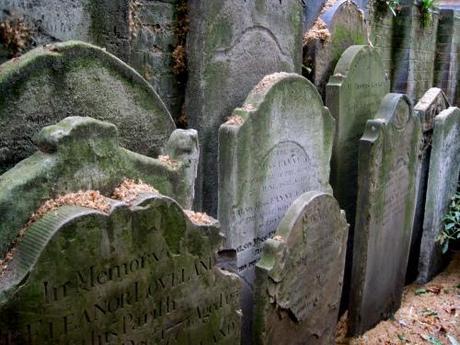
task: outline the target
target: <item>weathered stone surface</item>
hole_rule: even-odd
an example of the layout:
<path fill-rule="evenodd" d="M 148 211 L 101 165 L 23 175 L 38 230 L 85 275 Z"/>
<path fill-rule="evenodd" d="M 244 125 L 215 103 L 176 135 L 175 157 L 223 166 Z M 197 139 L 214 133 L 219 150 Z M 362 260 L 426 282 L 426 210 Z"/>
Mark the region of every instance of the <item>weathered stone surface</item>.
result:
<path fill-rule="evenodd" d="M 434 78 L 434 84 L 439 87 L 445 92 L 450 103 L 460 107 L 460 19 L 460 6 L 457 10 L 449 9 L 441 9 L 439 19 L 437 38 Z"/>
<path fill-rule="evenodd" d="M 129 207 L 122 203 L 113 201 L 109 215 L 95 210 L 74 206 L 64 206 L 48 213 L 27 230 L 6 272 L 0 279 L 0 343 L 15 345 L 50 344 L 209 344 L 239 344 L 240 332 L 239 295 L 240 283 L 237 276 L 221 270 L 216 266 L 216 253 L 221 243 L 217 222 L 205 226 L 192 223 L 174 200 L 163 196 L 144 194 Z"/>
<path fill-rule="evenodd" d="M 357 208 L 354 235 L 353 267 L 350 300 L 350 329 L 353 334 L 360 334 L 372 327 L 382 319 L 390 317 L 399 307 L 404 286 L 415 210 L 416 174 L 418 167 L 417 157 L 421 135 L 420 125 L 413 111 L 411 102 L 407 96 L 399 94 L 388 94 L 384 99 L 380 108 L 374 119 L 367 122 L 364 134 L 360 141 Z"/>
<path fill-rule="evenodd" d="M 367 120 L 373 118 L 377 112 L 384 96 L 389 90 L 389 82 L 386 77 L 381 59 L 376 49 L 366 46 L 352 46 L 346 50 L 337 64 L 334 73 L 326 87 L 326 104 L 336 120 L 336 131 L 331 166 L 331 184 L 333 188 L 334 194 L 342 208 L 345 210 L 347 219 L 350 225 L 350 235 L 348 241 L 346 274 L 345 272 L 343 301 L 342 308 L 346 309 L 351 274 L 353 246 L 353 233 L 356 208 L 357 186 L 357 161 L 359 141 L 364 131 Z"/>
<path fill-rule="evenodd" d="M 80 42 L 66 42 L 35 49 L 19 58 L 3 64 L 0 68 L 0 92 L 2 96 L 0 106 L 0 174 L 21 160 L 31 155 L 36 149 L 30 139 L 44 126 L 53 124 L 68 116 L 88 116 L 114 123 L 120 130 L 121 144 L 126 148 L 145 155 L 155 156 L 161 153 L 170 135 L 175 128 L 171 116 L 158 96 L 149 84 L 131 68 L 112 55 L 99 48 Z"/>
<path fill-rule="evenodd" d="M 174 73 L 172 53 L 179 43 L 176 33 L 176 6 L 183 0 L 128 0 L 2 0 L 0 4 L 0 22 L 10 25 L 16 29 L 21 29 L 28 36 L 19 52 L 14 44 L 6 45 L 0 41 L 0 63 L 5 61 L 18 53 L 23 53 L 37 46 L 58 41 L 79 40 L 105 47 L 109 51 L 137 70 L 155 89 L 175 116 L 179 113 L 183 100 L 180 94 L 181 89 L 177 75 Z"/>
<path fill-rule="evenodd" d="M 366 43 L 367 39 L 367 28 L 364 19 L 363 11 L 351 0 L 341 0 L 336 2 L 334 6 L 324 12 L 320 17 L 327 26 L 330 36 L 326 41 L 319 39 L 310 40 L 304 47 L 304 64 L 312 69 L 309 78 L 318 88 L 321 94 L 325 97 L 325 88 L 330 76 L 333 74 L 335 67 L 343 52 L 349 47 L 353 45 L 361 45 Z"/>
<path fill-rule="evenodd" d="M 290 345 L 313 344 L 329 345 L 334 343 L 342 286 L 348 228 L 344 213 L 340 209 L 338 203 L 331 195 L 320 192 L 308 192 L 299 197 L 290 207 L 277 230 L 274 238 L 266 241 L 261 258 L 256 267 L 256 293 L 254 325 L 254 344 L 286 344 L 287 338 Z"/>
<path fill-rule="evenodd" d="M 188 73 L 189 77 L 187 87 L 185 107 L 191 128 L 198 130 L 202 147 L 201 181 L 197 186 L 197 209 L 203 209 L 212 215 L 216 215 L 218 180 L 217 172 L 218 134 L 219 127 L 237 106 L 241 105 L 250 91 L 266 74 L 283 71 L 301 73 L 302 37 L 302 9 L 301 2 L 297 0 L 280 1 L 276 0 L 238 1 L 216 0 L 210 1 L 190 0 L 189 7 L 190 29 L 187 39 Z"/>
<path fill-rule="evenodd" d="M 423 233 L 421 245 L 419 264 L 419 275 L 417 279 L 420 283 L 429 281 L 435 274 L 439 272 L 443 265 L 443 258 L 440 246 L 436 241 L 436 239 L 443 226 L 443 218 L 447 211 L 451 198 L 456 193 L 460 171 L 460 109 L 455 107 L 451 107 L 439 114 L 435 119 L 432 140 L 432 148 L 430 162 L 423 228 Z"/>
<path fill-rule="evenodd" d="M 421 123 L 423 135 L 418 154 L 419 164 L 416 181 L 416 206 L 413 230 L 412 233 L 411 248 L 408 267 L 407 278 L 408 281 L 414 281 L 417 275 L 418 261 L 420 253 L 420 246 L 422 234 L 428 176 L 434 118 L 442 111 L 449 107 L 449 103 L 446 96 L 440 88 L 430 88 L 419 101 L 414 108 L 415 112 Z"/>
<path fill-rule="evenodd" d="M 306 32 L 311 29 L 315 22 L 319 16 L 322 9 L 326 2 L 326 0 L 319 0 L 315 1 L 304 1 L 304 31 Z"/>
<path fill-rule="evenodd" d="M 251 92 L 242 107 L 235 110 L 231 119 L 220 127 L 219 136 L 219 219 L 226 237 L 226 247 L 237 249 L 237 272 L 244 278 L 246 286 L 243 315 L 246 320 L 246 325 L 250 322 L 252 306 L 251 293 L 256 263 L 260 255 L 261 247 L 264 241 L 273 236 L 279 223 L 292 202 L 303 193 L 314 190 L 323 191 L 331 191 L 329 184 L 329 167 L 334 129 L 334 122 L 315 87 L 305 78 L 296 74 L 276 73 L 264 78 Z"/>
<path fill-rule="evenodd" d="M 172 156 L 180 159 L 171 163 L 148 157 L 132 152 L 120 147 L 116 127 L 112 124 L 85 117 L 68 117 L 56 125 L 47 127 L 40 132 L 36 141 L 40 150 L 0 176 L 0 254 L 4 254 L 8 246 L 31 215 L 43 201 L 66 193 L 92 189 L 98 190 L 107 195 L 125 178 L 139 179 L 154 186 L 163 194 L 176 198 L 181 205 L 189 208 L 192 203 L 194 179 L 198 157 L 191 154 L 197 151 L 197 133 L 180 130 L 173 132 L 169 147 Z M 185 155 L 180 153 L 187 150 L 192 153 Z M 173 138 L 182 137 L 181 141 Z"/>
<path fill-rule="evenodd" d="M 401 0 L 401 10 L 394 19 L 392 47 L 393 52 L 392 59 L 393 70 L 392 71 L 392 91 L 407 94 L 413 101 L 419 99 L 427 90 L 433 86 L 434 66 L 436 47 L 436 41 L 439 13 L 435 10 L 432 15 L 432 20 L 423 23 L 422 16 L 419 9 L 419 5 L 412 0 Z"/>

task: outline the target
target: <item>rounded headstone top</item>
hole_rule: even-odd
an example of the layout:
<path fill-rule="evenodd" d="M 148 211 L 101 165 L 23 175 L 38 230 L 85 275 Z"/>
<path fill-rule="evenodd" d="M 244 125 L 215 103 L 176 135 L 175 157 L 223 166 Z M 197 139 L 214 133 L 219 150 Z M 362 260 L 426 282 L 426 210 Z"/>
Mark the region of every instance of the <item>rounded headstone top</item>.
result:
<path fill-rule="evenodd" d="M 23 159 L 28 157 L 36 150 L 31 140 L 43 127 L 54 124 L 69 116 L 88 116 L 115 124 L 120 132 L 120 141 L 123 146 L 135 152 L 150 156 L 155 156 L 161 153 L 170 135 L 176 127 L 164 104 L 152 87 L 137 72 L 113 55 L 98 47 L 77 41 L 68 42 L 52 44 L 37 48 L 20 57 L 9 61 L 0 66 L 0 92 L 2 96 L 0 111 L 0 129 L 2 133 L 0 140 L 0 173 L 4 172 Z"/>

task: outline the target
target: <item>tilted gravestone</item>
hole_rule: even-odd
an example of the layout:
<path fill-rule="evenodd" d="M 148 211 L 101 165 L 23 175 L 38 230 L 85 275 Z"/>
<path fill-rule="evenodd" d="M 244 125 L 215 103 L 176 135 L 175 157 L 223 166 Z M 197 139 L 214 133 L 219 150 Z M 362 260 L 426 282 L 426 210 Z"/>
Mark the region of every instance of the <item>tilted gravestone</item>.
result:
<path fill-rule="evenodd" d="M 39 134 L 36 141 L 40 150 L 0 176 L 0 255 L 4 255 L 8 245 L 16 236 L 21 227 L 26 223 L 29 216 L 46 200 L 61 194 L 91 189 L 98 190 L 107 195 L 125 178 L 138 179 L 155 186 L 163 194 L 176 198 L 183 207 L 191 208 L 198 155 L 198 141 L 196 131 L 175 130 L 167 146 L 171 152 L 170 161 L 164 161 L 144 156 L 127 150 L 119 146 L 117 128 L 112 124 L 85 117 L 68 117 L 56 125 L 44 128 Z"/>
<path fill-rule="evenodd" d="M 317 86 L 321 94 L 325 97 L 325 88 L 329 78 L 333 74 L 336 64 L 345 50 L 352 45 L 361 45 L 366 43 L 367 39 L 367 30 L 363 13 L 353 1 L 349 0 L 340 0 L 335 3 L 335 5 L 323 13 L 320 18 L 327 26 L 328 31 L 330 35 L 326 40 L 318 39 L 309 40 L 304 47 L 304 64 L 312 69 L 310 80 Z"/>
<path fill-rule="evenodd" d="M 440 12 L 437 36 L 435 61 L 434 72 L 434 85 L 442 88 L 451 104 L 456 106 L 460 106 L 460 18 L 460 5 L 458 9 L 446 8 L 442 8 Z"/>
<path fill-rule="evenodd" d="M 329 345 L 334 343 L 336 326 L 338 316 L 344 268 L 348 226 L 343 212 L 332 195 L 320 192 L 308 192 L 299 197 L 290 207 L 277 230 L 274 238 L 266 241 L 261 258 L 256 267 L 254 326 L 254 344 L 274 345 L 279 344 L 317 344 Z"/>
<path fill-rule="evenodd" d="M 219 132 L 219 219 L 226 237 L 226 247 L 237 249 L 237 271 L 245 280 L 243 317 L 246 325 L 250 324 L 252 305 L 251 299 L 255 268 L 264 241 L 273 236 L 279 223 L 292 202 L 305 192 L 314 190 L 323 191 L 331 191 L 329 184 L 329 167 L 334 129 L 334 122 L 315 87 L 305 78 L 296 74 L 276 73 L 264 78 L 248 96 L 242 108 L 237 108 L 228 122 L 222 125 Z"/>
<path fill-rule="evenodd" d="M 421 137 L 420 125 L 413 111 L 411 101 L 404 95 L 391 93 L 385 97 L 379 110 L 374 119 L 367 122 L 365 131 L 360 141 L 357 209 L 354 236 L 353 266 L 350 303 L 350 329 L 352 334 L 361 334 L 378 323 L 381 319 L 390 317 L 400 306 L 405 279 L 415 210 L 416 174 L 418 167 L 418 150 Z"/>
<path fill-rule="evenodd" d="M 100 344 L 144 344 L 234 345 L 239 343 L 240 335 L 239 291 L 240 283 L 236 275 L 220 270 L 216 265 L 216 254 L 222 240 L 216 221 L 208 225 L 199 225 L 192 222 L 174 200 L 160 195 L 143 194 L 129 207 L 121 202 L 110 201 L 112 207 L 108 213 L 77 206 L 63 206 L 46 214 L 26 231 L 23 239 L 19 242 L 15 255 L 0 280 L 0 343 L 12 345 L 63 344 L 87 345 Z"/>
<path fill-rule="evenodd" d="M 446 214 L 451 200 L 457 190 L 460 171 L 460 109 L 455 107 L 451 107 L 439 114 L 434 120 L 431 154 L 423 226 L 423 232 L 420 253 L 418 282 L 423 283 L 427 282 L 437 273 L 442 269 L 444 259 L 439 243 L 436 242 L 438 236 L 443 228 L 443 218 Z"/>
<path fill-rule="evenodd" d="M 114 123 L 120 131 L 121 145 L 138 153 L 153 156 L 160 154 L 175 126 L 169 113 L 163 103 L 150 85 L 135 71 L 120 60 L 101 49 L 85 43 L 71 41 L 35 49 L 19 58 L 8 62 L 0 66 L 0 92 L 2 96 L 0 106 L 0 173 L 4 172 L 18 162 L 29 156 L 36 150 L 31 140 L 38 131 L 45 126 L 54 124 L 68 116 L 88 116 Z"/>
<path fill-rule="evenodd" d="M 333 188 L 334 194 L 342 208 L 345 210 L 347 219 L 350 226 L 350 235 L 348 240 L 347 263 L 344 285 L 343 307 L 347 304 L 347 300 L 350 277 L 353 248 L 353 234 L 356 209 L 357 183 L 358 166 L 357 161 L 359 141 L 364 131 L 367 120 L 373 118 L 377 112 L 383 98 L 389 90 L 389 83 L 386 77 L 381 59 L 376 49 L 366 46 L 352 46 L 345 51 L 336 66 L 334 73 L 326 87 L 326 103 L 336 121 L 336 131 L 331 166 L 331 184 Z"/>
<path fill-rule="evenodd" d="M 423 134 L 419 149 L 418 158 L 420 162 L 416 180 L 416 206 L 413 231 L 412 230 L 411 248 L 408 267 L 407 280 L 412 281 L 416 279 L 418 265 L 425 207 L 425 202 L 427 186 L 433 128 L 434 119 L 440 112 L 449 107 L 449 103 L 446 96 L 440 88 L 430 88 L 414 107 L 417 116 L 420 120 Z"/>
<path fill-rule="evenodd" d="M 190 28 L 187 38 L 188 80 L 186 93 L 185 110 L 191 127 L 198 130 L 202 147 L 202 159 L 200 179 L 197 185 L 197 209 L 202 209 L 214 216 L 217 212 L 217 195 L 218 183 L 217 166 L 219 126 L 225 122 L 235 108 L 241 105 L 252 88 L 266 75 L 276 72 L 301 72 L 302 12 L 301 2 L 297 0 L 285 0 L 233 1 L 221 0 L 205 1 L 193 0 L 188 2 L 190 23 Z"/>

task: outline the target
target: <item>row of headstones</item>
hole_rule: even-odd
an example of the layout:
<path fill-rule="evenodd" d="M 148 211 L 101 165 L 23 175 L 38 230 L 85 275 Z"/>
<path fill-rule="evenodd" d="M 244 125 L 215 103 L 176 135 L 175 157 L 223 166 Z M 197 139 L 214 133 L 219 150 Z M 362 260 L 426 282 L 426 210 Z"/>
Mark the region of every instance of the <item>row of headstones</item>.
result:
<path fill-rule="evenodd" d="M 325 86 L 341 54 L 351 45 L 363 44 L 368 40 L 377 48 L 384 61 L 385 70 L 389 75 L 392 91 L 406 94 L 413 100 L 419 100 L 426 90 L 433 86 L 442 88 L 451 104 L 460 104 L 460 69 L 458 61 L 460 54 L 460 14 L 459 9 L 443 3 L 437 4 L 441 8 L 430 9 L 430 19 L 424 19 L 417 3 L 411 0 L 400 1 L 393 14 L 386 2 L 367 0 L 354 1 L 344 0 L 336 1 L 332 6 L 324 0 L 309 2 L 306 6 L 306 14 L 305 28 L 307 32 L 304 44 L 304 65 L 310 69 L 304 73 L 320 90 L 321 94 L 325 96 Z"/>
<path fill-rule="evenodd" d="M 223 248 L 236 251 L 236 271 L 242 279 L 243 336 L 247 342 L 254 333 L 257 342 L 279 343 L 287 333 L 300 336 L 298 341 L 330 343 L 339 308 L 347 231 L 346 223 L 329 185 L 329 164 L 332 155 L 333 191 L 346 212 L 355 234 L 348 236 L 354 243 L 353 285 L 350 308 L 353 332 L 361 332 L 398 307 L 404 279 L 415 204 L 415 192 L 423 207 L 423 183 L 428 184 L 423 251 L 429 275 L 436 266 L 435 237 L 449 198 L 455 190 L 459 170 L 458 109 L 450 108 L 432 120 L 448 104 L 440 91 L 431 90 L 419 107 L 428 104 L 422 119 L 425 132 L 434 126 L 431 175 L 418 164 L 420 131 L 409 100 L 403 95 L 387 94 L 387 83 L 379 56 L 371 47 L 357 46 L 349 48 L 339 61 L 327 87 L 329 108 L 336 119 L 335 123 L 315 87 L 300 75 L 281 73 L 266 76 L 222 127 L 219 136 L 219 218 L 227 238 Z M 5 343 L 41 343 L 56 336 L 75 344 L 110 343 L 116 339 L 134 345 L 150 341 L 159 342 L 211 343 L 234 344 L 239 337 L 239 278 L 215 267 L 220 240 L 215 224 L 203 228 L 189 221 L 176 203 L 159 195 L 141 198 L 130 206 L 112 201 L 109 216 L 87 209 L 68 207 L 51 213 L 27 230 L 2 281 L 4 315 L 1 340 Z M 7 252 L 22 226 L 42 201 L 60 194 L 81 189 L 96 189 L 108 193 L 125 177 L 143 179 L 187 208 L 191 206 L 198 154 L 196 134 L 192 131 L 175 131 L 158 97 L 134 71 L 100 49 L 77 42 L 46 47 L 2 66 L 2 90 L 6 91 L 4 119 L 21 113 L 21 120 L 3 122 L 7 151 L 18 147 L 33 152 L 30 139 L 40 126 L 57 121 L 67 113 L 88 114 L 119 124 L 121 144 L 128 147 L 151 138 L 158 140 L 132 148 L 146 154 L 168 153 L 174 164 L 120 149 L 114 125 L 74 116 L 41 131 L 35 142 L 41 150 L 0 176 L 0 195 L 2 254 Z M 60 108 L 53 104 L 52 91 L 60 95 Z M 142 133 L 136 124 L 157 124 Z M 383 285 L 380 278 L 383 271 L 388 278 Z M 73 341 L 83 333 L 90 338 Z M 117 114 L 106 111 L 120 107 Z"/>

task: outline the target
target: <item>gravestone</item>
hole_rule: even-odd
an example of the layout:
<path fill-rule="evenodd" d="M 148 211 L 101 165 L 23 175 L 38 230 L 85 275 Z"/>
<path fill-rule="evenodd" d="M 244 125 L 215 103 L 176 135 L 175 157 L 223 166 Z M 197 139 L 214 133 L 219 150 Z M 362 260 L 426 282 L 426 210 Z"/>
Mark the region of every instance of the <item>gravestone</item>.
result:
<path fill-rule="evenodd" d="M 216 253 L 222 243 L 217 221 L 207 225 L 194 224 L 174 200 L 160 195 L 143 194 L 130 206 L 112 199 L 109 213 L 78 206 L 63 206 L 47 213 L 27 230 L 6 270 L 0 280 L 0 343 L 14 345 L 55 344 L 104 345 L 113 344 L 135 345 L 156 344 L 217 344 L 234 345 L 239 343 L 240 331 L 239 294 L 240 284 L 236 275 L 220 270 L 216 265 Z"/>
<path fill-rule="evenodd" d="M 365 131 L 360 141 L 359 156 L 358 191 L 357 207 L 354 236 L 353 268 L 349 310 L 350 314 L 350 330 L 353 335 L 362 334 L 383 319 L 391 316 L 399 308 L 405 281 L 415 209 L 416 177 L 418 166 L 417 156 L 421 137 L 420 125 L 413 112 L 411 101 L 404 95 L 390 93 L 385 97 L 379 110 L 374 119 L 367 122 Z"/>
<path fill-rule="evenodd" d="M 185 105 L 185 111 L 188 117 L 190 126 L 198 130 L 202 147 L 200 170 L 201 181 L 197 182 L 197 200 L 196 209 L 202 209 L 215 217 L 217 211 L 217 200 L 218 178 L 217 172 L 218 140 L 219 127 L 237 106 L 241 106 L 249 92 L 264 76 L 276 72 L 301 72 L 302 36 L 302 9 L 301 2 L 297 0 L 285 0 L 232 1 L 222 0 L 205 1 L 193 0 L 188 2 L 190 23 L 190 28 L 187 39 L 188 77 Z"/>
<path fill-rule="evenodd" d="M 98 190 L 107 196 L 126 178 L 143 181 L 154 186 L 162 193 L 175 198 L 183 207 L 190 208 L 193 200 L 193 193 L 198 157 L 198 144 L 197 135 L 194 130 L 175 130 L 168 143 L 170 153 L 169 160 L 154 159 L 127 150 L 119 146 L 117 128 L 112 124 L 85 117 L 68 117 L 56 125 L 44 128 L 39 134 L 36 140 L 39 151 L 22 161 L 13 168 L 0 176 L 0 256 L 4 255 L 8 246 L 27 221 L 29 217 L 44 201 L 62 194 L 84 190 Z"/>
<path fill-rule="evenodd" d="M 312 70 L 309 78 L 318 88 L 321 94 L 325 96 L 325 88 L 329 78 L 333 74 L 335 66 L 344 51 L 349 47 L 353 45 L 361 45 L 366 43 L 367 39 L 367 28 L 364 19 L 363 11 L 351 0 L 339 0 L 319 17 L 326 25 L 330 35 L 328 39 L 324 40 L 319 38 L 306 41 L 304 48 L 304 65 L 309 66 Z"/>
<path fill-rule="evenodd" d="M 457 190 L 459 174 L 460 174 L 460 110 L 455 107 L 451 107 L 439 114 L 434 120 L 434 126 L 432 140 L 432 148 L 430 162 L 423 226 L 423 232 L 420 253 L 418 282 L 425 283 L 428 281 L 443 268 L 444 260 L 439 243 L 435 242 L 443 226 L 443 218 L 447 212 L 451 199 Z"/>
<path fill-rule="evenodd" d="M 420 120 L 423 134 L 418 154 L 419 164 L 419 168 L 417 172 L 416 185 L 416 206 L 413 230 L 412 232 L 411 247 L 407 275 L 407 282 L 415 280 L 417 273 L 418 261 L 420 253 L 420 246 L 422 234 L 428 176 L 433 128 L 434 119 L 440 112 L 449 107 L 449 103 L 446 96 L 440 88 L 430 88 L 419 101 L 414 108 L 416 115 Z"/>
<path fill-rule="evenodd" d="M 179 13 L 176 9 L 178 1 L 144 0 L 129 1 L 124 0 L 4 0 L 0 2 L 0 23 L 18 33 L 12 37 L 8 33 L 4 36 L 12 39 L 9 45 L 4 38 L 0 44 L 0 63 L 38 46 L 58 41 L 79 40 L 103 47 L 134 68 L 151 84 L 174 115 L 180 113 L 180 105 L 183 101 L 182 96 L 178 95 L 180 89 L 177 76 L 174 72 L 174 60 L 171 54 L 181 43 L 178 37 L 178 19 Z"/>
<path fill-rule="evenodd" d="M 444 8 L 440 10 L 439 22 L 438 26 L 434 78 L 434 84 L 439 87 L 445 92 L 450 103 L 460 107 L 460 77 L 459 73 L 460 67 L 460 4 L 458 10 Z"/>
<path fill-rule="evenodd" d="M 255 285 L 256 295 L 254 325 L 254 344 L 285 344 L 288 339 L 290 345 L 311 344 L 329 345 L 335 343 L 335 333 L 338 316 L 344 268 L 348 226 L 343 212 L 332 195 L 320 192 L 308 192 L 299 197 L 290 207 L 280 224 L 273 239 L 268 239 L 265 243 L 261 258 L 256 267 L 256 280 Z"/>
<path fill-rule="evenodd" d="M 426 90 L 433 86 L 434 69 L 434 65 L 436 49 L 436 40 L 439 14 L 437 10 L 432 11 L 432 19 L 424 21 L 418 4 L 412 0 L 401 0 L 399 13 L 394 19 L 392 46 L 393 53 L 392 58 L 392 92 L 405 93 L 414 101 L 422 97 Z"/>
<path fill-rule="evenodd" d="M 292 202 L 305 192 L 314 190 L 323 191 L 331 191 L 329 184 L 329 167 L 334 129 L 334 122 L 315 87 L 305 78 L 297 74 L 275 73 L 264 78 L 252 91 L 241 108 L 237 108 L 230 119 L 219 128 L 219 219 L 226 237 L 226 247 L 237 249 L 237 272 L 245 280 L 245 289 L 243 293 L 243 315 L 249 338 L 252 306 L 252 288 L 256 263 L 260 255 L 263 242 L 274 235 L 278 225 Z"/>
<path fill-rule="evenodd" d="M 342 309 L 347 305 L 348 292 L 352 265 L 353 241 L 353 232 L 356 209 L 357 181 L 358 166 L 357 161 L 359 141 L 364 131 L 367 120 L 373 118 L 377 112 L 384 96 L 389 90 L 389 83 L 386 77 L 381 59 L 376 49 L 366 46 L 352 46 L 345 51 L 336 66 L 334 73 L 326 87 L 326 103 L 336 121 L 336 131 L 331 166 L 331 184 L 336 198 L 341 206 L 345 210 L 347 219 L 350 226 L 350 235 L 348 239 L 347 262 L 344 283 L 344 291 Z"/>
<path fill-rule="evenodd" d="M 0 66 L 0 92 L 2 96 L 0 107 L 0 173 L 4 172 L 23 159 L 31 155 L 36 149 L 30 140 L 44 126 L 53 124 L 68 116 L 88 116 L 114 123 L 120 131 L 121 145 L 138 153 L 155 157 L 162 152 L 167 141 L 175 126 L 169 113 L 163 103 L 150 85 L 134 70 L 112 55 L 101 49 L 85 43 L 71 41 L 38 48 L 18 58 Z"/>

